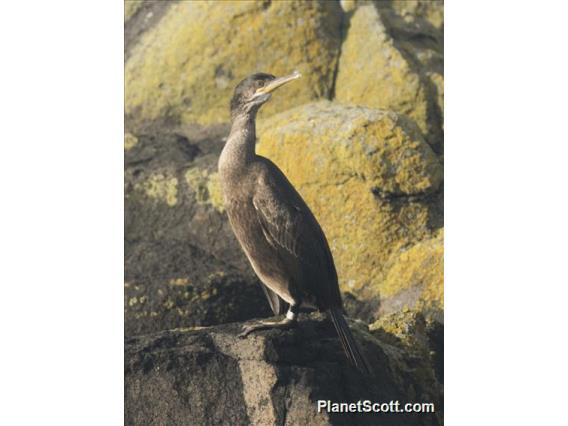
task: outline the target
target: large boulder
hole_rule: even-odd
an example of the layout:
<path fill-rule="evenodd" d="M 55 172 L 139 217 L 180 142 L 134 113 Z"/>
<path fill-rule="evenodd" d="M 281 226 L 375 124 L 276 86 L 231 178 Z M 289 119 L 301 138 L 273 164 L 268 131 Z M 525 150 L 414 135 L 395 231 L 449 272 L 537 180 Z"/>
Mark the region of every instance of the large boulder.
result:
<path fill-rule="evenodd" d="M 248 264 L 231 230 L 220 199 L 217 172 L 217 161 L 228 131 L 228 126 L 201 127 L 188 126 L 175 128 L 157 127 L 134 135 L 129 133 L 126 138 L 125 165 L 125 238 L 127 242 L 147 240 L 154 241 L 187 241 L 220 259 L 241 269 L 246 269 Z"/>
<path fill-rule="evenodd" d="M 342 46 L 335 88 L 335 99 L 340 102 L 390 110 L 408 115 L 415 121 L 428 141 L 438 153 L 442 150 L 442 123 L 441 110 L 443 106 L 443 6 L 420 4 L 408 5 L 404 2 L 385 3 L 381 2 L 347 2 L 343 5 L 349 13 L 345 27 L 345 40 Z"/>
<path fill-rule="evenodd" d="M 260 122 L 258 152 L 274 161 L 284 172 L 302 195 L 321 224 L 329 242 L 336 264 L 342 290 L 361 294 L 366 289 L 380 289 L 392 255 L 432 236 L 442 225 L 441 201 L 440 192 L 443 175 L 441 164 L 414 124 L 403 116 L 391 112 L 361 107 L 345 106 L 325 101 L 295 108 Z"/>
<path fill-rule="evenodd" d="M 255 0 L 251 1 L 195 2 L 153 2 L 152 10 L 132 7 L 132 16 L 127 24 L 128 46 L 125 70 L 125 106 L 127 118 L 135 123 L 164 119 L 184 123 L 197 122 L 202 124 L 221 123 L 229 120 L 228 104 L 235 86 L 239 81 L 254 72 L 262 71 L 281 76 L 297 69 L 304 75 L 303 79 L 286 88 L 287 95 L 265 106 L 261 113 L 267 115 L 313 100 L 331 95 L 341 39 L 341 9 L 336 2 L 313 2 L 295 1 L 275 2 Z M 150 16 L 147 27 L 143 25 L 146 16 Z M 142 26 L 136 33 L 136 25 Z"/>
<path fill-rule="evenodd" d="M 169 128 L 161 126 L 137 134 L 129 133 L 125 136 L 125 335 L 144 334 L 177 327 L 202 326 L 271 315 L 270 308 L 254 275 L 231 230 L 220 200 L 216 164 L 227 130 L 227 126 Z"/>
<path fill-rule="evenodd" d="M 195 330 L 183 329 L 127 339 L 125 358 L 125 412 L 128 425 L 166 424 L 209 425 L 233 424 L 250 425 L 442 425 L 443 401 L 442 386 L 435 369 L 434 358 L 435 350 L 423 322 L 415 316 L 409 316 L 405 327 L 405 318 L 398 318 L 392 330 L 377 324 L 371 335 L 363 326 L 351 324 L 373 370 L 373 376 L 366 377 L 348 365 L 332 326 L 319 315 L 312 314 L 295 329 L 288 331 L 271 330 L 257 333 L 245 339 L 236 338 L 242 324 L 231 324 Z M 434 413 L 388 413 L 338 414 L 317 411 L 317 400 L 340 402 L 368 401 L 383 403 L 399 401 L 401 407 L 408 402 L 434 403 Z"/>
<path fill-rule="evenodd" d="M 444 41 L 444 4 L 442 0 L 407 0 L 389 3 L 381 2 L 376 2 L 378 10 L 388 27 L 389 33 L 399 48 L 408 58 L 419 72 L 431 102 L 429 111 L 430 129 L 432 140 L 440 139 L 443 128 L 444 94 L 444 63 L 443 59 Z"/>

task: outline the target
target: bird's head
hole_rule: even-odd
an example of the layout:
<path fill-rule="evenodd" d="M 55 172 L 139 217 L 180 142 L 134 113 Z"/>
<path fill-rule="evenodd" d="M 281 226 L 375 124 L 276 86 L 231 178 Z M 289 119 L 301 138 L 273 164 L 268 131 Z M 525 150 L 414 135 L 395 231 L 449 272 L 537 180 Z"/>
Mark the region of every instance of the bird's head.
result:
<path fill-rule="evenodd" d="M 297 70 L 291 74 L 283 77 L 276 77 L 270 74 L 262 73 L 257 73 L 250 76 L 243 80 L 236 86 L 233 97 L 230 104 L 232 118 L 233 117 L 244 114 L 256 113 L 262 104 L 269 100 L 273 91 L 283 85 L 302 76 Z"/>

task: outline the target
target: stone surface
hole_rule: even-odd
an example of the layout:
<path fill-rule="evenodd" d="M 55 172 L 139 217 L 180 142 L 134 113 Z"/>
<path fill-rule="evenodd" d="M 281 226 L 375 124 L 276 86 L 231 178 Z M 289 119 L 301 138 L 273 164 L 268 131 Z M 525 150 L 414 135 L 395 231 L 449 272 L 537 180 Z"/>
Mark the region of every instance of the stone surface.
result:
<path fill-rule="evenodd" d="M 242 339 L 235 337 L 240 329 L 239 323 L 197 330 L 181 329 L 127 339 L 125 358 L 125 412 L 128 425 L 166 424 L 205 425 L 237 424 L 245 425 L 441 425 L 443 409 L 442 389 L 430 353 L 431 342 L 419 317 L 398 318 L 392 331 L 377 324 L 372 334 L 354 323 L 355 333 L 373 369 L 374 376 L 365 377 L 348 365 L 331 323 L 314 314 L 303 320 L 297 329 L 286 331 L 270 330 Z M 435 414 L 393 414 L 383 413 L 349 414 L 317 413 L 318 399 L 338 402 L 354 402 L 367 399 L 377 403 L 399 400 L 401 404 L 416 401 L 434 403 Z M 407 345 L 412 340 L 412 349 Z"/>
<path fill-rule="evenodd" d="M 419 309 L 441 319 L 443 308 L 443 282 L 444 267 L 443 260 L 443 232 L 439 232 L 434 238 L 421 241 L 409 248 L 394 254 L 384 278 L 370 293 L 379 294 L 381 302 L 379 311 L 377 315 L 399 311 L 405 307 Z"/>
<path fill-rule="evenodd" d="M 124 3 L 124 18 L 125 22 L 126 22 L 142 8 L 145 2 L 141 0 L 125 0 Z"/>
<path fill-rule="evenodd" d="M 381 8 L 390 9 L 396 13 L 407 25 L 411 25 L 423 31 L 434 29 L 438 31 L 443 31 L 444 21 L 444 4 L 443 0 L 405 0 L 403 1 L 393 1 L 389 3 L 378 1 L 374 2 Z"/>
<path fill-rule="evenodd" d="M 443 323 L 432 318 L 426 318 L 422 313 L 406 308 L 400 311 L 384 315 L 378 320 L 371 324 L 369 327 L 373 335 L 381 341 L 391 344 L 400 349 L 405 355 L 406 359 L 415 358 L 421 360 L 429 360 L 430 364 L 433 368 L 438 382 L 443 384 L 444 380 L 444 328 Z M 409 371 L 417 371 L 410 368 Z"/>
<path fill-rule="evenodd" d="M 336 263 L 342 290 L 357 292 L 365 288 L 377 288 L 381 283 L 386 265 L 392 254 L 431 236 L 441 225 L 440 201 L 438 191 L 442 181 L 442 167 L 434 153 L 410 120 L 395 113 L 361 107 L 345 106 L 326 101 L 302 106 L 260 121 L 257 151 L 274 161 L 284 172 L 302 195 L 320 222 L 327 237 Z"/>
<path fill-rule="evenodd" d="M 395 1 L 389 4 L 382 2 L 375 3 L 388 26 L 390 34 L 396 42 L 398 47 L 415 66 L 420 73 L 431 103 L 430 108 L 431 135 L 433 140 L 443 138 L 444 84 L 444 65 L 443 61 L 444 37 L 444 3 L 440 0 L 406 0 L 404 1 Z M 435 146 L 440 148 L 439 143 Z"/>
<path fill-rule="evenodd" d="M 228 221 L 216 197 L 216 164 L 227 130 L 226 126 L 204 128 L 196 127 L 174 128 L 159 126 L 136 134 L 127 133 L 125 139 L 125 335 L 138 335 L 177 327 L 198 326 L 270 316 L 271 312 L 257 280 L 231 231 Z"/>
<path fill-rule="evenodd" d="M 152 333 L 163 330 L 184 327 L 203 326 L 271 316 L 272 313 L 257 279 L 250 274 L 245 274 L 186 241 L 157 240 L 159 241 L 147 241 L 127 242 L 125 249 L 125 335 L 129 336 Z"/>
<path fill-rule="evenodd" d="M 125 241 L 187 241 L 214 256 L 241 269 L 247 269 L 247 263 L 232 232 L 217 195 L 218 187 L 216 180 L 217 160 L 228 131 L 228 126 L 206 127 L 181 127 L 171 128 L 158 126 L 134 135 L 137 140 L 136 144 L 125 152 Z"/>
<path fill-rule="evenodd" d="M 335 87 L 335 99 L 340 102 L 390 110 L 407 115 L 415 121 L 432 147 L 439 153 L 442 149 L 442 119 L 443 99 L 439 91 L 440 87 L 439 80 L 443 78 L 443 7 L 425 5 L 419 2 L 413 6 L 400 4 L 405 2 L 344 2 L 348 17 L 344 28 L 345 39 L 342 45 L 337 77 Z M 438 27 L 433 26 L 430 20 L 436 23 Z"/>
<path fill-rule="evenodd" d="M 286 96 L 265 106 L 261 112 L 265 116 L 312 100 L 331 96 L 341 39 L 340 29 L 342 12 L 337 2 L 269 1 L 249 1 L 197 2 L 155 2 L 167 5 L 167 10 L 151 11 L 152 15 L 163 14 L 159 21 L 137 31 L 127 29 L 133 41 L 128 43 L 125 71 L 125 105 L 127 117 L 135 123 L 167 118 L 175 122 L 209 124 L 229 121 L 228 105 L 234 88 L 239 81 L 254 72 L 264 71 L 277 75 L 283 75 L 297 69 L 305 76 L 296 83 L 286 88 Z M 135 19 L 139 12 L 130 19 Z"/>

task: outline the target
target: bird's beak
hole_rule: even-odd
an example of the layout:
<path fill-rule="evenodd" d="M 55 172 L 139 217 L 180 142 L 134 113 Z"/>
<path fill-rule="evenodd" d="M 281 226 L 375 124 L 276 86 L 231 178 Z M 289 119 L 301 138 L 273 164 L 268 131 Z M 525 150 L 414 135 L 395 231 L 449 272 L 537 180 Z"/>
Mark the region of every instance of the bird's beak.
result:
<path fill-rule="evenodd" d="M 255 96 L 257 95 L 261 95 L 270 93 L 281 86 L 289 82 L 297 79 L 301 77 L 301 75 L 298 71 L 294 71 L 293 73 L 287 76 L 277 78 L 273 80 L 265 86 L 259 89 L 255 92 Z"/>

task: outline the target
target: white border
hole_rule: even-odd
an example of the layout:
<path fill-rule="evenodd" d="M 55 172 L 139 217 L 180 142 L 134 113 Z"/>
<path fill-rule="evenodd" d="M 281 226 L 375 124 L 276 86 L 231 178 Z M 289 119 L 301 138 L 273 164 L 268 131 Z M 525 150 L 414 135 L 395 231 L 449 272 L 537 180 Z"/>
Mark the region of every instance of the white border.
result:
<path fill-rule="evenodd" d="M 2 202 L 0 209 L 0 342 L 0 425 L 115 425 L 123 422 L 123 189 L 123 3 L 58 1 L 8 1 L 3 4 L 0 19 L 1 62 L 0 67 L 0 179 Z"/>

